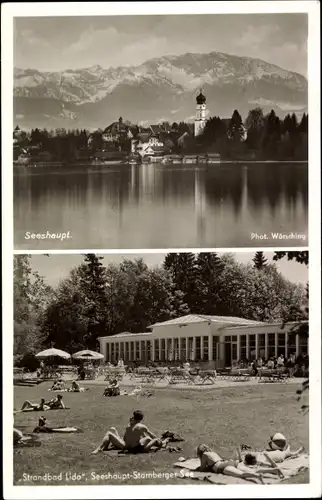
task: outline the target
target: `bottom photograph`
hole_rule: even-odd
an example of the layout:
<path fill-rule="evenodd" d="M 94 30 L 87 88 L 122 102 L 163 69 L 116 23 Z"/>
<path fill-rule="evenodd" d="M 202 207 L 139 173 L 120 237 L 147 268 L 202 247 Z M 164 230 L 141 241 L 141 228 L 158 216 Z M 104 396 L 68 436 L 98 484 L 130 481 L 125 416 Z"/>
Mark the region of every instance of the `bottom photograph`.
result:
<path fill-rule="evenodd" d="M 309 484 L 309 390 L 308 251 L 253 252 L 227 253 L 183 253 L 14 255 L 14 422 L 13 435 L 14 485 L 79 485 L 206 484 Z"/>

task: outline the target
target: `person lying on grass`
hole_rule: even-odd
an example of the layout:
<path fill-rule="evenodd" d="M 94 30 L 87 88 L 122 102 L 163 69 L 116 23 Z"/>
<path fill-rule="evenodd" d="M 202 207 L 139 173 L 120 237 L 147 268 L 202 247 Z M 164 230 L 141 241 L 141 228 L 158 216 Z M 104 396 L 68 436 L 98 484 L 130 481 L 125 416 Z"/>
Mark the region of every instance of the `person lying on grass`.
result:
<path fill-rule="evenodd" d="M 238 461 L 237 468 L 242 471 L 251 471 L 250 467 L 258 466 L 256 472 L 260 474 L 264 474 L 267 473 L 272 474 L 276 474 L 280 476 L 280 478 L 284 478 L 284 475 L 282 471 L 272 459 L 263 454 L 255 452 L 247 452 L 243 457 L 240 448 L 237 449 Z"/>
<path fill-rule="evenodd" d="M 36 404 L 31 402 L 27 399 L 23 404 L 21 410 L 17 410 L 13 413 L 23 412 L 38 411 L 45 411 L 57 409 L 68 409 L 65 405 L 63 401 L 63 396 L 59 394 L 47 403 L 44 398 L 42 398 L 40 404 Z"/>
<path fill-rule="evenodd" d="M 226 460 L 221 457 L 207 445 L 202 444 L 197 447 L 197 455 L 200 460 L 200 471 L 204 472 L 208 472 L 219 473 L 230 476 L 242 479 L 255 479 L 259 480 L 263 485 L 264 483 L 261 473 L 252 471 L 244 466 L 242 471 L 238 468 L 241 460 Z"/>
<path fill-rule="evenodd" d="M 29 439 L 29 438 L 25 437 L 21 431 L 15 428 L 13 428 L 13 444 L 16 445 L 25 441 Z"/>
<path fill-rule="evenodd" d="M 105 435 L 101 443 L 91 454 L 95 454 L 107 450 L 110 444 L 116 449 L 129 451 L 133 453 L 144 452 L 148 452 L 153 447 L 162 448 L 162 441 L 143 424 L 142 421 L 144 417 L 143 413 L 139 410 L 133 412 L 133 416 L 130 418 L 130 422 L 125 431 L 123 438 L 121 437 L 116 429 L 112 427 Z"/>
<path fill-rule="evenodd" d="M 41 403 L 33 403 L 28 400 L 25 400 L 20 410 L 17 410 L 21 412 L 28 411 L 45 411 L 49 409 L 49 408 L 48 404 L 45 403 L 45 399 L 43 397 L 40 402 Z"/>

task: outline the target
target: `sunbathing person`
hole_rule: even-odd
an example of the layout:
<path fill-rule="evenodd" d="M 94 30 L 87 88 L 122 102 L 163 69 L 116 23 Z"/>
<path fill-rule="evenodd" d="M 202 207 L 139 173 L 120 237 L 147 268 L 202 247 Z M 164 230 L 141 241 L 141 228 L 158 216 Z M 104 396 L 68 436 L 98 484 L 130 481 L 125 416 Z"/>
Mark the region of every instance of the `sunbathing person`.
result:
<path fill-rule="evenodd" d="M 66 409 L 66 408 L 63 401 L 63 396 L 59 394 L 58 395 L 47 403 L 48 406 L 50 410 L 57 409 Z"/>
<path fill-rule="evenodd" d="M 162 447 L 162 441 L 143 424 L 142 421 L 144 417 L 141 411 L 138 410 L 133 412 L 133 415 L 130 419 L 130 423 L 126 428 L 123 439 L 115 428 L 111 428 L 104 437 L 101 444 L 91 453 L 96 454 L 102 451 L 107 450 L 110 444 L 116 449 L 129 451 L 133 453 L 146 452 L 150 450 L 153 446 Z"/>
<path fill-rule="evenodd" d="M 80 387 L 79 383 L 75 380 L 73 380 L 70 389 L 67 390 L 70 392 L 76 392 L 78 393 L 86 391 L 84 387 Z"/>
<path fill-rule="evenodd" d="M 61 379 L 60 379 L 56 381 L 55 380 L 50 390 L 53 391 L 61 391 L 65 390 L 65 382 Z"/>
<path fill-rule="evenodd" d="M 15 445 L 21 442 L 24 438 L 23 434 L 20 430 L 13 428 L 13 444 Z"/>
<path fill-rule="evenodd" d="M 243 457 L 240 448 L 237 449 L 238 462 L 237 466 L 239 470 L 247 472 L 251 471 L 250 467 L 257 466 L 256 472 L 260 474 L 266 474 L 264 473 L 274 474 L 278 474 L 282 478 L 284 478 L 284 475 L 282 471 L 273 460 L 267 457 L 263 454 L 256 452 L 247 452 Z"/>
<path fill-rule="evenodd" d="M 205 444 L 200 444 L 197 449 L 197 455 L 200 460 L 200 471 L 206 472 L 210 472 L 219 473 L 230 476 L 242 479 L 255 479 L 259 480 L 263 484 L 264 484 L 262 476 L 259 472 L 255 472 L 250 469 L 243 467 L 243 471 L 239 469 L 240 460 L 226 460 L 219 456 L 218 454 Z"/>
<path fill-rule="evenodd" d="M 49 409 L 49 408 L 48 404 L 45 403 L 45 399 L 43 397 L 40 402 L 41 403 L 33 403 L 28 400 L 24 401 L 24 402 L 20 410 L 17 410 L 17 412 L 32 411 L 45 411 Z"/>

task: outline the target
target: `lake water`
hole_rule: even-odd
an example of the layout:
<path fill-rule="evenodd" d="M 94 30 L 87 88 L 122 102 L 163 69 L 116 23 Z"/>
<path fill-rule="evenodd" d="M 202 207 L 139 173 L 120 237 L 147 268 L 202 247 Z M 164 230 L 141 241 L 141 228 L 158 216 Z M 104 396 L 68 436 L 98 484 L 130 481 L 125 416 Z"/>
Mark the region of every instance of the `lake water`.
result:
<path fill-rule="evenodd" d="M 16 249 L 75 249 L 206 248 L 293 246 L 307 246 L 308 210 L 308 164 L 246 164 L 182 165 L 122 165 L 54 168 L 50 167 L 14 167 L 14 224 Z M 63 241 L 50 239 L 26 239 L 26 233 L 47 233 L 69 232 L 69 238 Z M 271 233 L 295 234 L 287 239 L 274 239 Z M 306 239 L 299 239 L 298 235 L 305 235 Z"/>

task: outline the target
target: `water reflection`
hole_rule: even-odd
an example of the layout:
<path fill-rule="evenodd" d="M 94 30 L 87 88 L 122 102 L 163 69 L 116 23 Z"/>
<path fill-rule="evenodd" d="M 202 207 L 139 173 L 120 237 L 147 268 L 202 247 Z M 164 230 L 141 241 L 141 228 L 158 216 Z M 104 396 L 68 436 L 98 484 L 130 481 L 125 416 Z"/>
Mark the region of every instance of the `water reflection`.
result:
<path fill-rule="evenodd" d="M 124 248 L 232 247 L 259 246 L 249 238 L 251 233 L 268 233 L 269 238 L 260 245 L 277 246 L 270 238 L 270 232 L 287 232 L 307 233 L 307 217 L 308 195 L 307 164 L 265 164 L 241 165 L 227 164 L 202 166 L 192 165 L 181 165 L 165 166 L 156 164 L 137 166 L 73 167 L 62 169 L 45 168 L 33 169 L 16 169 L 14 173 L 14 203 L 15 245 L 16 249 L 95 248 Z M 71 231 L 72 239 L 59 242 L 44 240 L 25 240 L 25 232 L 43 233 L 48 230 L 52 232 Z M 307 240 L 279 240 L 278 246 L 307 246 Z"/>

